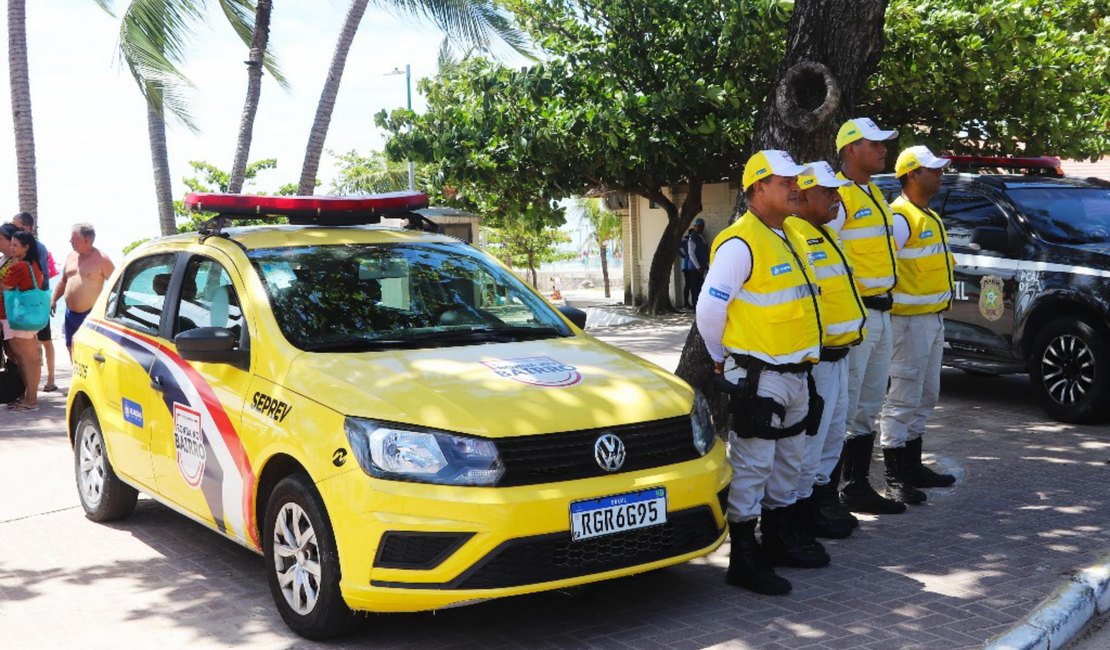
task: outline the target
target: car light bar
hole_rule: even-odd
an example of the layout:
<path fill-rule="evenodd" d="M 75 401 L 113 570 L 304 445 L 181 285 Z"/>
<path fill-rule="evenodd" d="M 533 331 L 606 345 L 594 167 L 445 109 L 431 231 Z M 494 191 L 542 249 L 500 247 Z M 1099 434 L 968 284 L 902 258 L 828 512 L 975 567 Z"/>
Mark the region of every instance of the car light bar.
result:
<path fill-rule="evenodd" d="M 988 156 L 952 155 L 946 155 L 941 157 L 950 160 L 954 165 L 964 167 L 1026 168 L 1052 169 L 1061 167 L 1060 159 L 1052 157 L 1022 157 Z"/>
<path fill-rule="evenodd" d="M 403 191 L 358 197 L 271 196 L 213 193 L 190 193 L 185 200 L 186 207 L 193 211 L 213 212 L 223 216 L 262 218 L 269 216 L 287 217 L 291 223 L 315 223 L 341 225 L 365 223 L 376 223 L 383 216 L 407 214 L 413 210 L 425 208 L 429 205 L 428 195 L 420 192 Z"/>

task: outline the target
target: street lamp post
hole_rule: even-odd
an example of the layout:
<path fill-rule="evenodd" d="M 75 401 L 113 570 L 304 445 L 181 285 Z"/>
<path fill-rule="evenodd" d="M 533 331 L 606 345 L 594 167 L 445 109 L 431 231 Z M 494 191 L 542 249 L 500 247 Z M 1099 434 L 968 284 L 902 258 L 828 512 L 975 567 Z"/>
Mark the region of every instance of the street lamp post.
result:
<path fill-rule="evenodd" d="M 411 66 L 407 62 L 403 74 L 405 75 L 406 81 L 407 108 L 411 113 L 412 107 L 411 78 Z M 408 160 L 408 189 L 411 191 L 415 190 L 414 171 L 414 161 Z M 384 76 L 402 75 L 402 71 L 398 67 Z"/>

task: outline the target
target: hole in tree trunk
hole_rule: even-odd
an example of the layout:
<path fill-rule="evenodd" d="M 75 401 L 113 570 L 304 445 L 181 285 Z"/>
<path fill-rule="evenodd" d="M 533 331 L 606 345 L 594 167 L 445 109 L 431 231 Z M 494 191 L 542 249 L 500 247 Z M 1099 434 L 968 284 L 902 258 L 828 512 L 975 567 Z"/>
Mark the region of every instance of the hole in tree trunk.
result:
<path fill-rule="evenodd" d="M 789 69 L 783 77 L 776 93 L 776 109 L 783 121 L 793 128 L 809 131 L 824 127 L 827 121 L 831 119 L 839 108 L 840 100 L 840 91 L 839 84 L 827 67 L 819 63 L 806 61 L 799 63 Z"/>

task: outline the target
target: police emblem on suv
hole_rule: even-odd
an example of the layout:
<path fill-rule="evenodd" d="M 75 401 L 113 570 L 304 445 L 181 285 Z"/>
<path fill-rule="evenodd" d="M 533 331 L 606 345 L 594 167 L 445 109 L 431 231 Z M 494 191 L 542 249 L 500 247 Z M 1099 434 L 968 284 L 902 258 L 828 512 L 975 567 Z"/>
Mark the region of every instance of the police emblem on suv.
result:
<path fill-rule="evenodd" d="M 615 435 L 610 433 L 602 434 L 596 441 L 594 448 L 595 460 L 602 469 L 609 472 L 613 472 L 618 470 L 623 466 L 626 455 L 625 447 L 623 441 Z"/>

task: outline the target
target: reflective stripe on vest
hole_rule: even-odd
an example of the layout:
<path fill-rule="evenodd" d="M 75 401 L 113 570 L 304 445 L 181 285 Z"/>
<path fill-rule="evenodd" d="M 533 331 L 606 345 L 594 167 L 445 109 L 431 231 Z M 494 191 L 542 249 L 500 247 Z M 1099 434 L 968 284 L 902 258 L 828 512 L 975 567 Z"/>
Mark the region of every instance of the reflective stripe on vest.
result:
<path fill-rule="evenodd" d="M 864 326 L 866 313 L 836 233 L 828 228 L 815 226 L 800 218 L 791 217 L 786 220 L 786 228 L 807 246 L 807 256 L 814 268 L 814 274 L 820 289 L 819 302 L 822 321 L 824 325 L 824 346 L 829 347 L 839 347 L 853 345 L 863 339 L 866 331 Z"/>
<path fill-rule="evenodd" d="M 812 269 L 804 259 L 806 252 L 805 242 L 787 230 L 785 240 L 749 211 L 715 237 L 711 251 L 711 265 L 720 246 L 730 239 L 738 238 L 746 243 L 752 254 L 751 273 L 738 292 L 728 306 L 722 343 L 730 352 L 752 356 L 773 365 L 818 362 L 822 338 L 821 324 L 816 294 L 819 290 L 812 280 Z"/>
<path fill-rule="evenodd" d="M 874 296 L 886 293 L 895 285 L 897 271 L 890 209 L 878 188 L 872 183 L 867 184 L 870 194 L 854 182 L 838 189 L 847 215 L 840 234 L 845 254 L 852 267 L 856 282 L 862 296 Z M 849 181 L 842 173 L 837 176 Z"/>
<path fill-rule="evenodd" d="M 890 204 L 894 211 L 905 218 L 909 227 L 909 237 L 897 256 L 898 270 L 897 283 L 892 293 L 894 304 L 891 311 L 893 315 L 904 316 L 942 312 L 950 308 L 953 295 L 954 281 L 953 273 L 954 261 L 949 248 L 947 234 L 942 222 L 934 212 L 922 210 L 904 197 L 900 197 Z"/>

